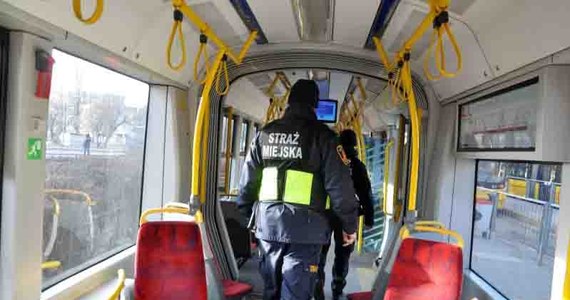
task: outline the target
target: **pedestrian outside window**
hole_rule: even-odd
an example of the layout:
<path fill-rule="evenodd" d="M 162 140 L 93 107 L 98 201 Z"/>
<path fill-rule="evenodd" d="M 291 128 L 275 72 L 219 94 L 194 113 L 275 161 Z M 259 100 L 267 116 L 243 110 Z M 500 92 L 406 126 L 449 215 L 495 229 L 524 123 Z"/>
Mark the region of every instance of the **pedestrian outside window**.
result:
<path fill-rule="evenodd" d="M 50 267 L 42 268 L 44 289 L 135 244 L 140 208 L 147 109 L 149 88 L 147 84 L 61 52 L 54 49 L 53 56 L 55 60 L 47 126 L 47 142 L 45 155 L 47 172 L 45 198 L 43 233 L 43 262 L 58 262 Z"/>

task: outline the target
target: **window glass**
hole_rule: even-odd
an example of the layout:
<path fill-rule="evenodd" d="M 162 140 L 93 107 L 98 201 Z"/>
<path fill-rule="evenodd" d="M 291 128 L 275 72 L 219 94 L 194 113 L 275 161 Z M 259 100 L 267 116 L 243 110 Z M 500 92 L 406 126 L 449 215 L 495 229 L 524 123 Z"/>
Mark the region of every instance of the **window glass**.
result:
<path fill-rule="evenodd" d="M 43 262 L 58 261 L 62 266 L 43 269 L 43 288 L 48 287 L 134 244 L 136 237 L 140 212 L 144 148 L 149 85 L 139 81 L 58 51 L 53 51 L 55 61 L 47 127 L 45 201 L 43 235 Z"/>
<path fill-rule="evenodd" d="M 240 153 L 244 153 L 247 149 L 248 140 L 249 122 L 245 120 L 241 123 L 240 143 Z"/>
<path fill-rule="evenodd" d="M 561 165 L 524 162 L 492 161 L 482 160 L 477 163 L 476 189 L 471 264 L 472 269 L 509 299 L 550 299 L 550 295 L 557 227 L 559 217 Z"/>
<path fill-rule="evenodd" d="M 230 127 L 232 126 L 229 120 L 228 116 L 223 116 L 221 129 L 220 142 L 220 157 L 218 167 L 219 168 L 218 175 L 219 173 L 218 182 L 218 191 L 225 193 L 226 181 L 230 179 L 226 177 L 226 172 L 231 165 L 231 139 L 229 142 L 227 138 L 231 138 L 231 135 L 229 135 Z M 227 152 L 229 152 L 229 159 L 227 160 Z"/>

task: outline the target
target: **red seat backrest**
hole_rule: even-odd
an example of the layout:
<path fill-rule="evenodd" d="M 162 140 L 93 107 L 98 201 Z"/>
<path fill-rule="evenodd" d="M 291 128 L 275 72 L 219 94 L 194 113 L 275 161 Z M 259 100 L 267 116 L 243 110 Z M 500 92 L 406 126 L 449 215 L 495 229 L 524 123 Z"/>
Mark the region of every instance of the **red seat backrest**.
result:
<path fill-rule="evenodd" d="M 412 238 L 408 238 L 403 240 L 395 261 L 389 280 L 387 290 L 384 299 L 395 299 L 402 300 L 406 299 L 439 300 L 455 300 L 460 299 L 462 284 L 462 249 L 454 245 L 444 243 Z"/>
<path fill-rule="evenodd" d="M 139 230 L 135 263 L 135 298 L 139 300 L 150 299 L 179 300 L 188 299 L 207 300 L 206 276 L 201 236 L 198 225 L 191 222 L 169 221 L 143 223 Z"/>

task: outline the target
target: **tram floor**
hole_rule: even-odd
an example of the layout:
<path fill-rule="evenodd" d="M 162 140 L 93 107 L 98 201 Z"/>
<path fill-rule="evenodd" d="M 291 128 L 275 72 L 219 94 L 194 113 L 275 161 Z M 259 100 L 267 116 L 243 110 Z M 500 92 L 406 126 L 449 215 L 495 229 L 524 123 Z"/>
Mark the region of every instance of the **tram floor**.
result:
<path fill-rule="evenodd" d="M 357 255 L 355 250 L 351 256 L 350 269 L 347 278 L 347 284 L 344 290 L 346 294 L 354 292 L 370 290 L 376 276 L 376 269 L 372 266 L 378 253 L 364 253 Z M 254 289 L 251 295 L 246 298 L 252 300 L 262 299 L 263 285 L 263 280 L 258 271 L 258 257 L 254 256 L 244 264 L 240 270 L 240 281 L 247 282 L 253 285 Z M 330 284 L 331 278 L 331 271 L 334 259 L 334 241 L 327 255 L 325 293 L 326 299 L 332 299 Z"/>

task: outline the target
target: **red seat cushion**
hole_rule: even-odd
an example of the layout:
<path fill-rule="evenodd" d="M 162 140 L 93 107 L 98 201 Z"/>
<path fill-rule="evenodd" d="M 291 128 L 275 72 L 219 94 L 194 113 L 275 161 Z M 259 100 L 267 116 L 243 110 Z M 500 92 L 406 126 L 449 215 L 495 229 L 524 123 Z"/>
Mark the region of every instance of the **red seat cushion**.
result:
<path fill-rule="evenodd" d="M 372 292 L 368 291 L 370 292 L 362 292 L 354 293 L 350 294 L 347 296 L 349 300 L 371 300 L 372 298 Z"/>
<path fill-rule="evenodd" d="M 396 258 L 389 280 L 386 293 L 384 299 L 404 300 L 409 299 L 420 299 L 455 300 L 460 298 L 462 283 L 462 249 L 454 245 L 444 243 L 412 238 L 408 238 L 403 241 Z"/>
<path fill-rule="evenodd" d="M 201 237 L 199 227 L 195 223 L 175 221 L 163 221 L 159 222 L 147 222 L 140 227 L 137 244 L 137 251 L 135 261 L 135 296 L 136 300 L 153 299 L 170 299 L 183 300 L 188 299 L 207 300 L 206 275 Z"/>
<path fill-rule="evenodd" d="M 223 280 L 222 284 L 223 284 L 224 293 L 225 297 L 239 297 L 247 294 L 251 292 L 253 288 L 251 285 L 245 283 L 229 280 Z"/>

